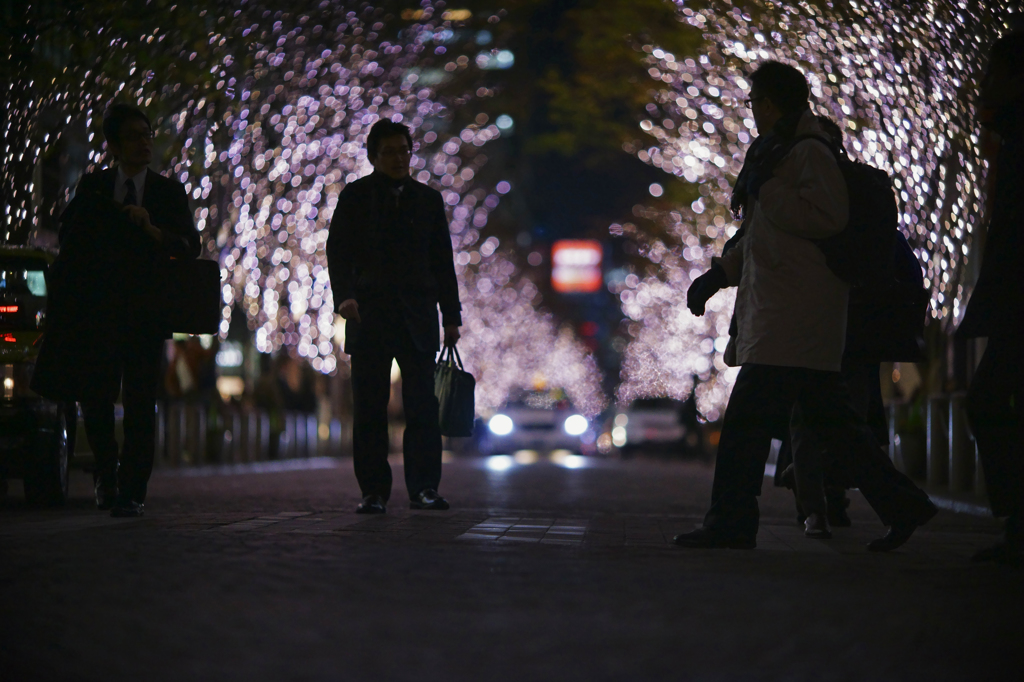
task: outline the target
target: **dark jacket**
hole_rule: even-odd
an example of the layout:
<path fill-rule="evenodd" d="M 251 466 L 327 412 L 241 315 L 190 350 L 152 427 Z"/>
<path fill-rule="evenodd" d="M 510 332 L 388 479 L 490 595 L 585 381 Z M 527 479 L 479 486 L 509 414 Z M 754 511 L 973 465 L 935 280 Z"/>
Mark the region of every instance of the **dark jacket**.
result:
<path fill-rule="evenodd" d="M 996 161 L 990 172 L 995 174 L 989 227 L 978 279 L 957 333 L 965 337 L 988 337 L 1000 335 L 1018 335 L 1024 332 L 1024 96 L 1021 92 L 1021 60 L 1024 56 L 1024 34 L 1018 31 L 1005 35 L 993 46 L 989 68 L 983 80 L 978 114 L 981 124 L 999 136 L 1000 145 Z"/>
<path fill-rule="evenodd" d="M 1024 312 L 1024 286 L 1022 282 L 1024 228 L 1024 136 L 1019 133 L 1016 138 L 1004 138 L 995 165 L 995 199 L 979 276 L 957 334 L 967 337 L 988 337 L 1015 328 L 1018 334 L 1024 331 L 1024 322 L 1020 319 Z"/>
<path fill-rule="evenodd" d="M 449 230 L 442 197 L 439 192 L 409 178 L 396 190 L 396 183 L 382 173 L 373 173 L 346 186 L 339 198 L 330 227 L 326 249 L 333 299 L 336 307 L 348 299 L 357 300 L 362 324 L 349 320 L 346 325 L 345 353 L 358 353 L 363 344 L 377 344 L 382 330 L 374 325 L 384 316 L 404 322 L 417 348 L 424 352 L 436 352 L 439 347 L 437 312 L 440 305 L 444 325 L 461 325 L 460 304 Z"/>
<path fill-rule="evenodd" d="M 159 243 L 127 219 L 120 204 L 113 200 L 116 169 L 108 169 L 83 176 L 73 198 L 61 217 L 60 254 L 50 270 L 47 326 L 34 373 L 32 388 L 39 394 L 58 400 L 116 400 L 120 387 L 120 363 L 124 344 L 137 343 L 139 339 L 168 338 L 168 330 L 161 323 L 161 312 L 157 304 L 162 264 L 173 258 L 197 258 L 201 251 L 200 235 L 195 228 L 184 187 L 178 182 L 148 170 L 142 206 L 149 212 L 151 223 L 162 231 Z"/>

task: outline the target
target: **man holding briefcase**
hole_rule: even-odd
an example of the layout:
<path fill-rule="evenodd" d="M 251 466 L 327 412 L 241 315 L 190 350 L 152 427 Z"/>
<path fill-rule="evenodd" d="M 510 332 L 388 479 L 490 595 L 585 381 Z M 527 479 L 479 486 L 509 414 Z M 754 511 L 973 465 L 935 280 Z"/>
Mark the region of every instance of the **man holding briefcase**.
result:
<path fill-rule="evenodd" d="M 154 458 L 155 438 L 155 403 L 163 341 L 169 336 L 162 277 L 171 259 L 196 259 L 202 247 L 183 184 L 148 169 L 153 153 L 153 132 L 149 119 L 140 109 L 126 104 L 114 104 L 104 117 L 103 130 L 109 150 L 117 162 L 116 167 L 86 174 L 77 185 L 75 196 L 61 216 L 60 254 L 52 269 L 48 329 L 35 371 L 33 389 L 44 396 L 67 401 L 80 401 L 88 440 L 95 458 L 94 478 L 97 508 L 119 517 L 141 517 Z M 124 444 L 119 458 L 115 434 L 114 404 L 120 392 L 124 411 Z"/>
<path fill-rule="evenodd" d="M 367 140 L 367 151 L 375 172 L 348 185 L 338 198 L 326 247 L 333 296 L 339 314 L 347 320 L 345 350 L 351 357 L 354 414 L 353 443 L 355 472 L 364 498 L 356 513 L 384 514 L 393 483 L 388 457 L 387 407 L 390 393 L 390 370 L 394 358 L 401 369 L 406 425 L 403 446 L 405 482 L 413 509 L 444 510 L 450 507 L 437 491 L 441 475 L 441 433 L 434 387 L 435 356 L 438 350 L 438 306 L 443 318 L 445 346 L 454 346 L 459 338 L 461 308 L 444 203 L 440 193 L 409 177 L 412 139 L 406 126 L 384 119 L 373 125 Z"/>

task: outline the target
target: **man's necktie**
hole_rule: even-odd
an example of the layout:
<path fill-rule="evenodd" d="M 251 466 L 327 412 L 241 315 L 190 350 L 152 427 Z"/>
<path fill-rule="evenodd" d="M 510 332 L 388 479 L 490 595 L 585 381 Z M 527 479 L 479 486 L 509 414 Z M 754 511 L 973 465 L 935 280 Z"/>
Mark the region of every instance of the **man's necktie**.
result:
<path fill-rule="evenodd" d="M 124 206 L 133 205 L 137 205 L 138 201 L 137 200 L 136 186 L 132 179 L 126 179 L 125 186 L 126 190 L 123 202 Z"/>

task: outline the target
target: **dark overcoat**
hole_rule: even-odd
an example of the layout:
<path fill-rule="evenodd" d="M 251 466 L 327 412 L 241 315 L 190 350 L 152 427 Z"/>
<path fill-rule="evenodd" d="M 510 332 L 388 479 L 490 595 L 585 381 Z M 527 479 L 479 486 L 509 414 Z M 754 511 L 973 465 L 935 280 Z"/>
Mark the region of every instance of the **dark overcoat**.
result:
<path fill-rule="evenodd" d="M 161 238 L 156 241 L 127 218 L 120 204 L 113 200 L 116 168 L 84 175 L 61 218 L 60 253 L 50 270 L 49 277 L 46 329 L 33 376 L 32 390 L 54 400 L 116 401 L 120 388 L 120 370 L 125 344 L 169 336 L 158 305 L 161 266 L 171 258 L 197 258 L 202 248 L 183 184 L 148 170 L 141 206 L 148 211 L 151 223 L 160 230 Z"/>
<path fill-rule="evenodd" d="M 980 274 L 957 333 L 965 337 L 987 337 L 1013 329 L 1019 334 L 1024 330 L 1024 284 L 1022 280 L 1024 276 L 1024 210 L 1024 136 L 1018 132 L 1003 137 L 995 166 L 995 195 Z"/>
<path fill-rule="evenodd" d="M 346 186 L 339 197 L 331 223 L 326 248 L 333 299 L 336 307 L 349 298 L 358 301 L 362 324 L 350 319 L 346 325 L 345 353 L 358 353 L 364 345 L 378 343 L 380 333 L 367 331 L 374 322 L 371 316 L 384 315 L 404 323 L 419 351 L 436 353 L 439 348 L 438 306 L 445 325 L 461 325 L 461 309 L 450 234 L 442 197 L 439 192 L 410 178 L 401 184 L 400 190 L 389 177 L 376 172 Z"/>

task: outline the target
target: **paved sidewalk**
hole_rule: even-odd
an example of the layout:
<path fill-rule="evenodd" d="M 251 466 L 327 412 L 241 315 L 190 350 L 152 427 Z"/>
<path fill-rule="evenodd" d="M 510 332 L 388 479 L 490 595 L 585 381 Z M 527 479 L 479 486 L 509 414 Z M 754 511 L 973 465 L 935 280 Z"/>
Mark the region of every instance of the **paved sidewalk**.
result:
<path fill-rule="evenodd" d="M 868 554 L 863 545 L 884 531 L 858 493 L 853 493 L 853 528 L 836 530 L 833 541 L 808 541 L 794 521 L 791 495 L 765 484 L 757 551 L 692 551 L 673 547 L 671 537 L 698 524 L 710 496 L 711 469 L 699 464 L 644 461 L 562 460 L 489 470 L 484 459 L 448 462 L 441 491 L 454 504 L 450 512 L 411 511 L 404 502 L 400 466 L 387 516 L 365 517 L 351 513 L 359 499 L 349 461 L 321 460 L 258 466 L 157 472 L 143 520 L 114 519 L 90 509 L 88 480 L 77 474 L 70 507 L 57 511 L 26 510 L 14 488 L 0 518 L 0 680 L 619 680 L 1016 680 L 1024 660 L 1021 648 L 1024 571 L 968 562 L 972 552 L 995 541 L 999 528 L 992 519 L 943 511 L 896 553 Z"/>

